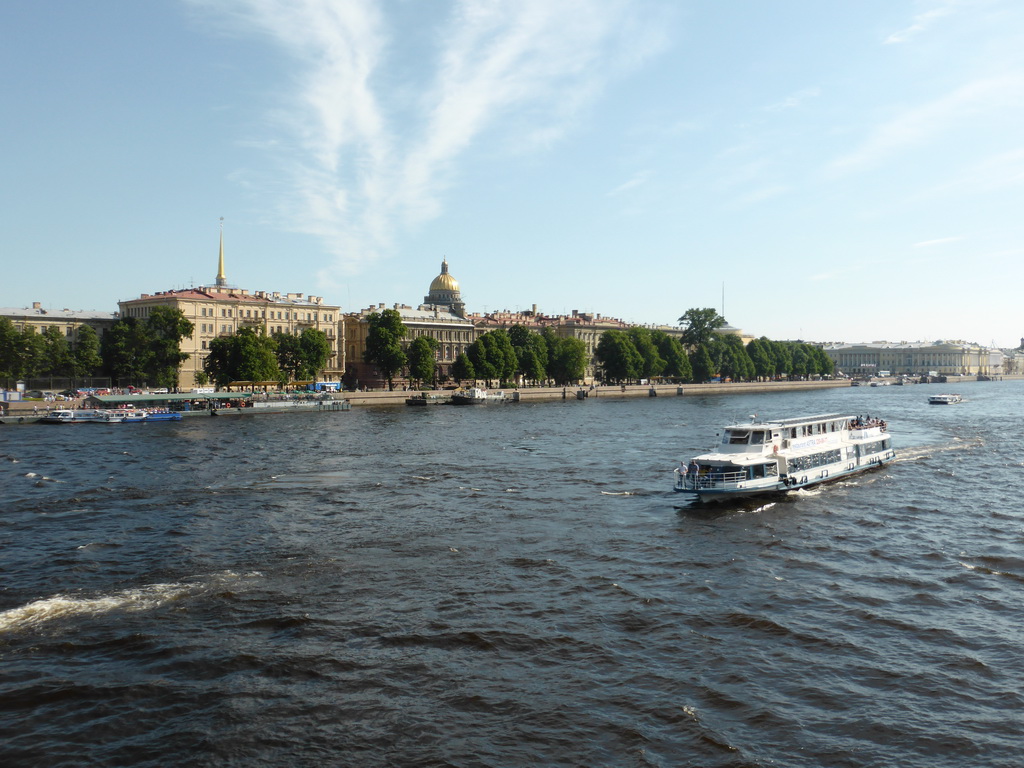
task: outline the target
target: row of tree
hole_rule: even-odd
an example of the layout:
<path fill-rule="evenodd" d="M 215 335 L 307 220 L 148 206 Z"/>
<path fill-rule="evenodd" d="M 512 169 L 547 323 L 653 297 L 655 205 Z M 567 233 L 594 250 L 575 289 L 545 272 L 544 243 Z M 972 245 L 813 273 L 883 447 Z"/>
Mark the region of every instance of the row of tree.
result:
<path fill-rule="evenodd" d="M 273 381 L 283 385 L 290 381 L 313 380 L 326 367 L 332 349 L 325 332 L 310 328 L 305 329 L 300 336 L 278 333 L 268 336 L 262 328 L 242 327 L 231 335 L 216 338 L 210 341 L 209 353 L 204 362 L 204 373 L 220 387 L 235 381 L 266 382 Z"/>
<path fill-rule="evenodd" d="M 498 329 L 484 333 L 458 355 L 451 368 L 451 377 L 458 381 L 480 380 L 510 382 L 519 378 L 531 382 L 551 381 L 559 385 L 571 383 L 583 378 L 588 363 L 586 345 L 580 339 L 559 337 L 551 327 L 538 333 L 521 326 L 515 326 L 508 330 Z M 395 377 L 404 371 L 415 385 L 434 386 L 442 379 L 437 362 L 438 341 L 432 337 L 418 336 L 407 345 L 402 342 L 409 333 L 397 310 L 388 309 L 368 315 L 365 361 L 374 365 L 393 390 Z"/>
<path fill-rule="evenodd" d="M 658 330 L 639 327 L 603 332 L 594 353 L 604 382 L 617 384 L 662 378 L 684 381 L 706 381 L 718 378 L 738 380 L 772 379 L 780 376 L 801 377 L 833 374 L 834 363 L 821 348 L 800 342 L 776 342 L 763 337 L 744 345 L 739 336 L 719 331 L 727 322 L 713 309 L 690 309 L 678 320 L 684 331 L 678 338 Z M 453 363 L 450 375 L 456 380 L 551 382 L 560 385 L 576 383 L 584 377 L 588 362 L 585 344 L 579 339 L 559 336 L 550 326 L 539 333 L 518 325 L 507 330 L 499 329 L 483 333 Z M 438 381 L 437 340 L 427 336 L 416 337 L 407 345 L 403 342 L 409 332 L 396 309 L 369 314 L 365 361 L 375 365 L 392 390 L 395 376 L 404 373 L 414 385 L 434 386 Z"/>
<path fill-rule="evenodd" d="M 8 318 L 0 318 L 0 379 L 27 379 L 43 377 L 57 377 L 80 378 L 89 376 L 101 368 L 100 341 L 95 331 L 90 326 L 82 326 L 78 331 L 76 338 L 71 344 L 57 326 L 52 326 L 40 334 L 30 327 L 19 331 Z"/>
<path fill-rule="evenodd" d="M 84 324 L 78 327 L 74 340 L 70 342 L 56 325 L 39 334 L 31 327 L 19 331 L 8 318 L 0 318 L 0 378 L 17 379 L 53 377 L 77 380 L 103 374 L 118 382 L 172 388 L 177 387 L 180 368 L 189 355 L 180 351 L 181 341 L 193 335 L 194 326 L 181 311 L 168 307 L 154 307 L 146 319 L 127 317 L 117 320 L 100 340 L 92 328 Z M 222 386 L 232 381 L 278 381 L 313 379 L 326 367 L 331 351 L 330 341 L 321 330 L 307 329 L 299 336 L 278 333 L 269 338 L 263 330 L 244 327 L 232 335 L 213 339 L 202 371 L 197 377 L 199 384 L 211 380 Z"/>
<path fill-rule="evenodd" d="M 8 318 L 0 318 L 0 377 L 14 379 L 56 377 L 77 380 L 103 374 L 122 380 L 168 387 L 176 386 L 178 370 L 188 355 L 180 352 L 180 339 L 192 335 L 193 325 L 180 311 L 165 307 L 156 307 L 147 319 L 123 318 L 114 323 L 100 341 L 93 328 L 85 324 L 79 326 L 71 343 L 56 324 L 39 334 L 31 326 L 19 331 Z"/>
<path fill-rule="evenodd" d="M 621 383 L 662 377 L 685 381 L 705 382 L 716 378 L 739 380 L 773 379 L 780 376 L 803 377 L 832 375 L 835 364 L 820 347 L 800 342 L 776 342 L 763 337 L 744 344 L 738 335 L 719 332 L 726 322 L 714 309 L 690 309 L 678 320 L 684 330 L 679 340 L 659 331 L 633 327 L 627 331 L 610 330 L 603 333 L 595 353 L 607 383 Z"/>

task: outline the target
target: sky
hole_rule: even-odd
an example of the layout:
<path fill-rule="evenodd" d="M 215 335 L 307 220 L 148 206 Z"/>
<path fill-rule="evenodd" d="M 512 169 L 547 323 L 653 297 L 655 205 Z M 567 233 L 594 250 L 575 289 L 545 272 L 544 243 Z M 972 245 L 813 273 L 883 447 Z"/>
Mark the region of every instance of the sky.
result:
<path fill-rule="evenodd" d="M 825 342 L 962 340 L 1015 348 L 1024 336 L 1024 91 L 1024 4 L 1017 0 L 716 0 L 377 0 L 53 0 L 0 3 L 0 306 L 117 311 L 117 302 L 149 292 L 213 284 L 222 226 L 228 282 L 243 288 L 317 295 L 349 312 L 379 303 L 419 305 L 446 258 L 469 312 L 532 309 L 549 314 L 592 312 L 638 324 L 674 325 L 687 309 L 710 307 L 751 335 Z"/>

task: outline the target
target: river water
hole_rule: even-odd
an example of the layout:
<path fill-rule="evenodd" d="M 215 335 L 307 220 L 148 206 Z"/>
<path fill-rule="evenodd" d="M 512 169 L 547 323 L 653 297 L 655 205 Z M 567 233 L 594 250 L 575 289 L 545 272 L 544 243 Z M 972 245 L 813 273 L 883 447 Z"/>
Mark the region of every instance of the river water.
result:
<path fill-rule="evenodd" d="M 1019 491 L 1024 473 L 1024 381 L 705 397 L 612 398 L 460 408 L 361 408 L 350 412 L 188 420 L 176 424 L 0 427 L 0 761 L 5 766 L 800 766 L 1001 767 L 1024 765 L 1024 520 Z M 672 491 L 674 466 L 715 443 L 720 426 L 755 414 L 778 418 L 832 412 L 885 417 L 899 455 L 897 463 L 854 480 L 743 507 L 698 507 Z M 966 397 L 960 406 L 928 406 L 927 397 L 953 388 Z"/>

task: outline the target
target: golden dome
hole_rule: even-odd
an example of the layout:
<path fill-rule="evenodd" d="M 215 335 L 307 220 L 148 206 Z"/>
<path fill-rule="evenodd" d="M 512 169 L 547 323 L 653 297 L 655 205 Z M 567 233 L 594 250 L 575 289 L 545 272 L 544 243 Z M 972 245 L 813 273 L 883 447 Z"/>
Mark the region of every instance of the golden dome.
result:
<path fill-rule="evenodd" d="M 441 273 L 434 279 L 430 285 L 430 293 L 440 291 L 459 292 L 459 283 L 449 274 L 447 262 L 445 259 L 442 263 Z"/>

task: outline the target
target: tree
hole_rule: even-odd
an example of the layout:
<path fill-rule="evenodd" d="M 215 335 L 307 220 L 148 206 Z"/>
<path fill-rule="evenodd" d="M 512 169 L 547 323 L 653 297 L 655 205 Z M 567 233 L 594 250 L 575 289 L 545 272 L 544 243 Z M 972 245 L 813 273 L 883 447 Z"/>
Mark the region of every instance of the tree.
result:
<path fill-rule="evenodd" d="M 214 338 L 210 343 L 208 354 L 204 362 L 204 370 L 215 382 L 218 386 L 225 386 L 234 381 L 281 381 L 284 377 L 277 361 L 275 340 L 267 336 L 262 327 L 258 332 L 251 327 L 242 327 L 231 336 Z"/>
<path fill-rule="evenodd" d="M 514 378 L 519 362 L 508 333 L 502 328 L 482 334 L 467 350 L 467 354 L 475 369 L 476 377 L 488 380 L 496 379 L 500 381 L 508 381 Z"/>
<path fill-rule="evenodd" d="M 302 352 L 306 372 L 309 378 L 315 379 L 326 367 L 331 354 L 331 344 L 324 332 L 313 328 L 306 328 L 300 336 L 300 348 Z"/>
<path fill-rule="evenodd" d="M 195 326 L 187 319 L 182 311 L 168 306 L 157 306 L 152 308 L 146 322 L 147 329 L 150 337 L 150 347 L 151 355 L 148 373 L 153 383 L 160 387 L 177 388 L 181 364 L 191 356 L 187 353 L 181 352 L 180 348 L 182 339 L 191 337 Z"/>
<path fill-rule="evenodd" d="M 42 335 L 43 343 L 42 374 L 48 376 L 64 376 L 69 373 L 71 366 L 71 354 L 65 336 L 57 326 L 49 326 Z"/>
<path fill-rule="evenodd" d="M 754 366 L 755 376 L 760 379 L 764 379 L 771 378 L 774 373 L 774 366 L 770 348 L 770 341 L 765 337 L 751 340 L 747 345 L 747 352 Z"/>
<path fill-rule="evenodd" d="M 389 390 L 394 390 L 393 377 L 407 364 L 407 357 L 401 345 L 401 339 L 406 336 L 407 330 L 398 311 L 391 309 L 386 309 L 379 313 L 375 312 L 367 316 L 368 330 L 364 358 L 366 362 L 374 364 L 388 383 Z"/>
<path fill-rule="evenodd" d="M 538 382 L 546 378 L 546 365 L 548 358 L 548 351 L 547 344 L 541 335 L 520 325 L 515 325 L 509 331 L 509 337 L 517 357 L 518 363 L 516 373 L 520 374 L 525 380 Z"/>
<path fill-rule="evenodd" d="M 666 366 L 666 362 L 661 356 L 649 329 L 640 327 L 632 327 L 627 332 L 631 341 L 642 359 L 639 371 L 641 377 L 651 380 L 662 375 Z"/>
<path fill-rule="evenodd" d="M 588 361 L 588 357 L 585 343 L 576 337 L 569 338 L 557 338 L 553 347 L 548 341 L 549 351 L 548 373 L 555 380 L 556 384 L 565 385 L 578 382 L 585 376 Z"/>
<path fill-rule="evenodd" d="M 414 381 L 433 386 L 436 378 L 436 353 L 439 346 L 438 340 L 429 336 L 417 336 L 409 346 L 407 353 L 409 364 L 409 378 Z"/>
<path fill-rule="evenodd" d="M 451 369 L 451 373 L 454 379 L 459 382 L 476 379 L 476 373 L 472 363 L 466 353 L 460 353 L 453 364 Z"/>
<path fill-rule="evenodd" d="M 276 344 L 275 353 L 280 370 L 295 380 L 305 379 L 304 368 L 304 356 L 299 337 L 289 333 L 273 333 L 272 337 Z"/>
<path fill-rule="evenodd" d="M 700 345 L 690 356 L 693 378 L 697 382 L 705 382 L 710 380 L 716 372 L 713 365 L 713 362 L 708 352 L 706 345 Z"/>
<path fill-rule="evenodd" d="M 102 364 L 102 359 L 100 355 L 100 341 L 94 329 L 86 324 L 82 324 L 77 331 L 77 336 L 71 355 L 71 370 L 73 377 L 77 378 L 92 376 Z"/>
<path fill-rule="evenodd" d="M 698 309 L 690 308 L 677 321 L 684 327 L 682 342 L 684 346 L 694 349 L 707 343 L 719 328 L 726 324 L 726 320 L 711 308 Z"/>
<path fill-rule="evenodd" d="M 298 336 L 286 333 L 276 333 L 271 336 L 276 344 L 275 351 L 278 365 L 281 371 L 287 374 L 295 381 L 313 379 L 325 368 L 331 352 L 330 343 L 325 333 L 308 327 Z"/>
<path fill-rule="evenodd" d="M 125 317 L 116 321 L 101 339 L 101 353 L 106 371 L 119 383 L 127 382 L 133 384 L 143 383 L 151 366 L 152 352 L 150 344 L 151 338 L 147 326 L 134 317 Z"/>
<path fill-rule="evenodd" d="M 724 376 L 728 376 L 735 380 L 752 380 L 756 375 L 755 367 L 740 337 L 732 334 L 719 335 L 722 341 L 724 354 L 719 372 Z"/>
<path fill-rule="evenodd" d="M 644 361 L 628 334 L 620 330 L 607 330 L 602 333 L 595 351 L 596 360 L 602 365 L 605 381 L 618 383 L 630 381 L 639 378 L 641 368 Z"/>
<path fill-rule="evenodd" d="M 692 380 L 692 371 L 689 360 L 683 349 L 681 342 L 676 338 L 661 331 L 652 331 L 652 340 L 658 348 L 660 356 L 667 362 L 664 372 L 666 376 L 684 381 Z"/>
<path fill-rule="evenodd" d="M 21 367 L 22 337 L 20 333 L 8 317 L 0 317 L 0 378 L 19 378 Z"/>

